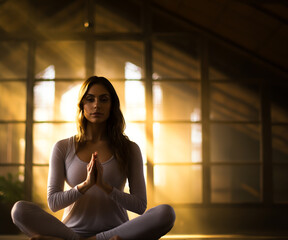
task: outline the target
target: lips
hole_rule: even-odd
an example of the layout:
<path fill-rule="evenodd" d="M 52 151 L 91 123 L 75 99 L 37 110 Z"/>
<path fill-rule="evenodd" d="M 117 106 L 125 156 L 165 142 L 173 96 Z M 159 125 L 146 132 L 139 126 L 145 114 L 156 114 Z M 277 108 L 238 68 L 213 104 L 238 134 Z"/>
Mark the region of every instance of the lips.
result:
<path fill-rule="evenodd" d="M 99 117 L 103 116 L 103 113 L 98 112 L 94 112 L 94 113 L 89 114 L 94 117 Z"/>

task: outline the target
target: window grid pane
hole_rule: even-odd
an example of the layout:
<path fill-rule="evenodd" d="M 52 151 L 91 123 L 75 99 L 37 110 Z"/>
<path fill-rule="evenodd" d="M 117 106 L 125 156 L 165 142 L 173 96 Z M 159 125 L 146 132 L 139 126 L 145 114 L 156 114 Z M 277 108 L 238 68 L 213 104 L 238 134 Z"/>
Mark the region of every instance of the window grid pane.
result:
<path fill-rule="evenodd" d="M 53 145 L 58 141 L 62 139 L 70 137 L 76 134 L 76 125 L 73 123 L 58 124 L 44 123 L 38 123 L 33 126 L 34 129 L 33 134 L 34 132 L 33 140 L 34 138 L 33 151 L 33 163 L 36 164 L 48 164 L 52 149 Z"/>
<path fill-rule="evenodd" d="M 0 83 L 0 93 L 1 97 L 0 106 L 0 120 L 11 121 L 25 121 L 26 117 L 26 83 L 24 82 L 12 81 L 5 81 L 1 82 Z"/>
<path fill-rule="evenodd" d="M 162 202 L 177 204 L 183 204 L 200 203 L 202 200 L 202 166 L 180 166 L 174 165 L 172 166 L 154 166 L 154 173 L 155 201 L 157 203 L 164 203 Z"/>
<path fill-rule="evenodd" d="M 259 94 L 258 87 L 253 85 L 244 84 L 226 83 L 217 83 L 211 84 L 211 93 L 210 106 L 211 110 L 210 115 L 210 119 L 214 120 L 241 121 L 255 121 L 259 120 Z"/>
<path fill-rule="evenodd" d="M 200 71 L 200 63 L 199 54 L 197 48 L 197 40 L 189 38 L 185 38 L 185 40 L 178 38 L 172 39 L 168 38 L 160 41 L 153 41 L 153 80 L 159 80 L 167 78 L 185 79 L 189 78 L 201 80 Z"/>
<path fill-rule="evenodd" d="M 5 41 L 1 41 L 0 44 L 0 78 L 11 79 L 22 78 L 26 78 L 27 61 L 24 61 L 27 59 L 28 53 L 28 48 L 27 43 L 24 43 L 16 41 L 11 41 L 7 42 Z M 11 28 L 11 24 L 6 24 L 10 26 Z M 16 20 L 14 18 L 13 22 Z M 21 61 L 18 60 L 21 59 Z"/>
<path fill-rule="evenodd" d="M 211 166 L 211 199 L 212 203 L 232 203 L 255 202 L 260 202 L 261 198 L 260 177 L 260 166 Z"/>
<path fill-rule="evenodd" d="M 212 124 L 210 129 L 211 133 L 210 137 L 211 141 L 210 156 L 211 162 L 260 162 L 260 139 L 259 126 L 256 124 Z"/>
<path fill-rule="evenodd" d="M 83 79 L 85 76 L 85 63 L 84 58 L 85 46 L 84 42 L 72 41 L 49 41 L 45 42 L 38 42 L 36 49 L 36 68 L 35 77 L 39 79 L 69 78 L 76 79 L 78 78 Z"/>
<path fill-rule="evenodd" d="M 78 98 L 78 94 L 82 81 L 65 82 L 57 81 L 37 81 L 34 85 L 34 121 L 53 121 L 57 120 L 64 121 L 75 121 L 76 117 L 77 102 Z"/>
<path fill-rule="evenodd" d="M 0 137 L 2 144 L 1 142 L 0 149 L 0 163 L 9 164 L 14 163 L 12 164 L 17 163 L 24 164 L 25 150 L 25 124 L 19 123 L 4 123 L 0 124 Z"/>
<path fill-rule="evenodd" d="M 143 43 L 135 41 L 96 41 L 95 58 L 95 75 L 100 76 L 104 76 L 110 80 L 117 79 L 141 79 L 145 77 L 144 73 L 143 52 Z"/>
<path fill-rule="evenodd" d="M 169 123 L 165 124 L 159 123 L 154 123 L 153 127 L 154 145 L 154 162 L 155 164 L 159 163 L 164 164 L 175 163 L 173 164 L 182 163 L 198 163 L 202 162 L 202 135 L 201 124 L 185 124 Z"/>
<path fill-rule="evenodd" d="M 200 91 L 200 83 L 192 82 L 164 82 L 160 81 L 153 84 L 153 108 L 154 110 L 153 115 L 155 121 L 167 120 L 174 121 L 180 120 L 193 121 L 199 121 L 201 117 L 201 113 L 200 98 L 201 98 Z"/>

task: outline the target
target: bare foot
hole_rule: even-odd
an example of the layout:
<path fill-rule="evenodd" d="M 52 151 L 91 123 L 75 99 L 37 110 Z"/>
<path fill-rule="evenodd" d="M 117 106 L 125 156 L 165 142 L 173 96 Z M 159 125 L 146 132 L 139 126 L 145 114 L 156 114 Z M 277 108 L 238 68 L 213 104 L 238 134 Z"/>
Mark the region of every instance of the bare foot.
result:
<path fill-rule="evenodd" d="M 50 236 L 46 236 L 39 235 L 35 236 L 29 239 L 32 240 L 64 240 L 64 239 L 56 237 Z"/>

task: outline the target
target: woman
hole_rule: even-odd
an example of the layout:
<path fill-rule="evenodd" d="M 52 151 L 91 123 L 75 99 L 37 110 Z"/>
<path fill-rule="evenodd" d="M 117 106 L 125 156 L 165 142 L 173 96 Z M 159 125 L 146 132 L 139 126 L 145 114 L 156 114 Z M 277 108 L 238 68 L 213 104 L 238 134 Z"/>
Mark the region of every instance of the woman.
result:
<path fill-rule="evenodd" d="M 142 239 L 149 240 L 158 239 L 169 231 L 174 226 L 175 216 L 173 208 L 168 205 L 160 205 L 145 212 L 147 203 L 146 198 L 146 188 L 143 173 L 143 164 L 140 150 L 136 143 L 132 142 L 123 134 L 125 123 L 120 107 L 119 99 L 111 83 L 104 77 L 92 76 L 85 81 L 80 90 L 78 102 L 77 125 L 78 135 L 60 141 L 55 144 L 51 155 L 48 182 L 48 205 L 53 212 L 65 208 L 62 221 L 45 212 L 33 203 L 22 201 L 17 202 L 12 209 L 12 218 L 14 222 L 22 231 L 33 239 L 93 239 L 102 240 L 111 239 L 126 240 L 130 239 L 137 240 Z M 126 210 L 141 214 L 136 218 L 129 221 Z M 128 178 L 129 188 L 129 194 L 123 191 L 126 180 Z M 71 190 L 63 191 L 65 181 L 71 186 Z"/>

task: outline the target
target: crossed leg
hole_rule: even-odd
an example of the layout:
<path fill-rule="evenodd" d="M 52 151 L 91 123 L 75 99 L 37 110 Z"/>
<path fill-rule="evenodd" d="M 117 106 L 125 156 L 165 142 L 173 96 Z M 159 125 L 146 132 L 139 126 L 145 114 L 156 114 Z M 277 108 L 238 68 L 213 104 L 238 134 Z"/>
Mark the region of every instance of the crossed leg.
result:
<path fill-rule="evenodd" d="M 109 239 L 114 236 L 120 236 L 121 239 L 128 240 L 155 240 L 160 238 L 164 235 L 170 231 L 174 224 L 176 216 L 174 210 L 171 206 L 164 204 L 165 205 L 160 205 L 150 209 L 140 216 L 136 218 L 126 222 L 113 229 L 97 234 L 96 237 L 97 240 L 104 240 Z"/>
<path fill-rule="evenodd" d="M 93 237 L 86 239 L 93 240 L 91 239 L 104 240 L 142 240 L 153 240 L 158 239 L 170 231 L 174 224 L 175 218 L 175 213 L 172 207 L 168 205 L 160 205 L 151 209 L 150 209 L 142 215 L 132 220 L 128 221 L 113 229 L 100 233 Z M 46 212 L 34 203 L 23 201 L 19 201 L 14 206 L 11 212 L 13 222 L 17 225 L 19 229 L 33 240 L 61 240 L 65 239 L 74 240 L 82 240 L 82 238 L 71 229 L 55 217 Z"/>
<path fill-rule="evenodd" d="M 64 239 L 79 240 L 80 236 L 74 232 L 59 220 L 57 218 L 46 212 L 37 205 L 31 202 L 23 201 L 18 201 L 13 207 L 11 212 L 11 216 L 14 223 L 21 231 L 34 240 L 44 240 L 56 239 L 54 240 Z"/>

